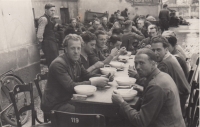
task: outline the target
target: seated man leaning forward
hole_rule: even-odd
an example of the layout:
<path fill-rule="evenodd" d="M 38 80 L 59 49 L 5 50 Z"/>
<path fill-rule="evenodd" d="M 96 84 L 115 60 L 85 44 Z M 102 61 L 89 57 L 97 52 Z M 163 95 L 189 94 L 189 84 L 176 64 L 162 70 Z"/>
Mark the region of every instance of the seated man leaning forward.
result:
<path fill-rule="evenodd" d="M 41 105 L 41 109 L 45 112 L 49 112 L 51 110 L 57 110 L 61 111 L 74 112 L 75 110 L 74 106 L 68 103 L 74 93 L 74 87 L 77 85 L 82 85 L 86 84 L 90 85 L 91 84 L 96 86 L 103 87 L 107 84 L 108 80 L 107 78 L 103 78 L 103 80 L 97 81 L 88 81 L 90 77 L 95 76 L 101 76 L 99 75 L 92 74 L 88 72 L 87 72 L 79 60 L 80 59 L 81 49 L 82 43 L 84 43 L 79 35 L 74 34 L 70 34 L 65 37 L 65 38 L 63 42 L 63 45 L 65 49 L 65 53 L 62 55 L 56 58 L 51 64 L 49 68 L 49 73 L 47 81 L 42 99 Z"/>
<path fill-rule="evenodd" d="M 135 109 L 130 107 L 128 103 L 124 101 L 121 95 L 117 93 L 113 93 L 112 97 L 112 101 L 120 106 L 120 109 L 125 116 L 130 122 L 135 127 L 185 127 L 185 124 L 182 116 L 181 109 L 179 101 L 179 93 L 176 85 L 172 78 L 166 73 L 160 71 L 156 66 L 156 57 L 153 51 L 147 48 L 139 49 L 135 57 L 135 66 L 138 73 L 140 77 L 144 77 L 147 78 L 143 93 L 143 99 L 140 110 L 138 111 Z"/>

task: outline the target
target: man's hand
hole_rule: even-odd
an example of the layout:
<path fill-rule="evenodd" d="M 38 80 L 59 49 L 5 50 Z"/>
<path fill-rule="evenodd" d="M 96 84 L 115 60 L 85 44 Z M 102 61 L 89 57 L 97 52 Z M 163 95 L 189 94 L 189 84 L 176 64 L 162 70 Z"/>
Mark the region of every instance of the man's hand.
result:
<path fill-rule="evenodd" d="M 123 48 L 120 48 L 119 53 L 121 55 L 123 55 L 127 53 L 127 51 L 125 47 L 121 47 Z"/>
<path fill-rule="evenodd" d="M 134 69 L 130 69 L 129 67 L 128 72 L 129 77 L 131 77 L 135 78 L 136 74 L 137 76 L 137 71 Z"/>
<path fill-rule="evenodd" d="M 151 50 L 151 44 L 150 46 L 149 44 L 144 47 L 146 48 L 150 48 Z"/>
<path fill-rule="evenodd" d="M 132 26 L 133 31 L 138 31 L 138 29 L 134 26 Z"/>
<path fill-rule="evenodd" d="M 101 77 L 97 78 L 92 78 L 90 79 L 91 83 L 91 85 L 93 85 L 99 87 L 103 87 L 107 85 L 109 80 L 109 79 L 104 77 Z"/>
<path fill-rule="evenodd" d="M 113 48 L 111 51 L 110 55 L 114 57 L 115 56 L 118 54 L 118 49 L 117 48 Z"/>
<path fill-rule="evenodd" d="M 133 89 L 135 89 L 137 91 L 142 93 L 143 91 L 143 87 L 139 87 L 135 85 L 134 84 Z"/>
<path fill-rule="evenodd" d="M 112 98 L 112 102 L 118 104 L 119 105 L 123 103 L 124 101 L 124 100 L 120 94 L 114 91 L 113 90 Z"/>
<path fill-rule="evenodd" d="M 112 82 L 114 79 L 114 75 L 110 75 L 112 74 L 110 73 L 106 75 L 101 75 L 101 77 L 104 77 L 109 79 L 109 82 Z"/>
<path fill-rule="evenodd" d="M 101 68 L 105 65 L 104 64 L 102 61 L 99 61 L 95 63 L 94 66 L 96 69 Z"/>

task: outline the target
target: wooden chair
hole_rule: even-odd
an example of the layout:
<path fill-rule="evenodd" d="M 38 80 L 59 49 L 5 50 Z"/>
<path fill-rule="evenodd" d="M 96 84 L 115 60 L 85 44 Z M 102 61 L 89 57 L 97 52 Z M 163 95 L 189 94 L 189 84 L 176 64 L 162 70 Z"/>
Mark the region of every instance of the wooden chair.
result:
<path fill-rule="evenodd" d="M 72 113 L 67 112 L 55 111 L 53 110 L 51 113 L 51 118 L 52 126 L 55 127 L 66 127 L 66 124 L 69 127 L 105 127 L 105 117 L 103 115 L 99 114 L 88 114 Z"/>
<path fill-rule="evenodd" d="M 39 73 L 37 74 L 35 80 L 34 78 L 34 82 L 36 86 L 40 99 L 42 99 L 42 92 L 40 86 L 40 82 L 43 80 L 47 80 L 48 72 L 43 72 L 45 73 Z"/>
<path fill-rule="evenodd" d="M 195 123 L 196 119 L 195 113 L 196 114 L 197 114 L 196 111 L 197 109 L 198 111 L 197 107 L 199 106 L 199 83 L 198 83 L 195 81 L 193 81 L 191 89 L 191 93 L 190 94 L 188 106 L 187 105 L 186 111 L 185 120 L 188 127 L 192 127 L 194 126 L 190 126 Z"/>
<path fill-rule="evenodd" d="M 34 82 L 36 86 L 40 99 L 41 101 L 42 99 L 42 91 L 40 87 L 40 82 L 44 80 L 47 80 L 48 72 L 43 72 L 45 73 L 41 73 L 37 74 L 35 79 Z M 44 122 L 46 123 L 50 121 L 50 112 L 43 112 L 44 118 Z"/>
<path fill-rule="evenodd" d="M 15 112 L 17 123 L 17 127 L 22 127 L 21 121 L 20 119 L 20 115 L 24 112 L 30 110 L 31 110 L 32 116 L 32 125 L 35 127 L 50 127 L 51 124 L 42 124 L 37 117 L 37 114 L 34 108 L 33 90 L 33 88 L 32 83 L 28 83 L 30 84 L 20 85 L 16 85 L 13 90 L 9 92 L 10 98 L 13 104 L 13 105 Z M 30 93 L 30 104 L 27 104 L 22 107 L 23 108 L 18 109 L 17 104 L 16 96 L 19 96 L 17 95 L 23 92 L 27 92 Z M 41 124 L 39 125 L 35 125 L 35 121 L 36 121 Z"/>

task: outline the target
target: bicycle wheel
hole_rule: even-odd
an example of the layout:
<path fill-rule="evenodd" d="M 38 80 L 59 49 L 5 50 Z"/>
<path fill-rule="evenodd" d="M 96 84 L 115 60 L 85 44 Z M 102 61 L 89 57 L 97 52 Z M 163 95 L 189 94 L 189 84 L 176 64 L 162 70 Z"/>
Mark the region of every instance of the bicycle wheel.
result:
<path fill-rule="evenodd" d="M 2 80 L 0 81 L 2 82 L 1 91 L 2 100 L 1 104 L 1 108 L 4 109 L 9 105 L 12 103 L 9 95 L 9 91 L 13 89 L 15 85 L 24 85 L 23 81 L 15 75 L 10 74 L 5 76 L 4 76 Z M 15 107 L 11 106 L 2 114 L 3 119 L 9 124 L 14 125 L 12 126 L 17 126 L 16 118 L 14 108 Z M 16 97 L 16 99 L 17 107 L 20 108 L 27 104 L 30 100 L 28 98 L 28 94 L 24 92 L 25 93 L 19 93 Z M 21 117 L 20 115 L 22 125 L 26 123 L 28 119 L 30 112 L 28 111 L 23 113 L 22 113 Z"/>

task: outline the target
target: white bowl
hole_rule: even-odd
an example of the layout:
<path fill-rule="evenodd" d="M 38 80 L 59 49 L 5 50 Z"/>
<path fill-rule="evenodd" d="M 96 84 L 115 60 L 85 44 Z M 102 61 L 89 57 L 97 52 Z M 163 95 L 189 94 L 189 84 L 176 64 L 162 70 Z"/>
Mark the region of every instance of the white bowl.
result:
<path fill-rule="evenodd" d="M 74 89 L 77 94 L 86 95 L 88 96 L 93 95 L 97 88 L 95 86 L 89 85 L 77 85 L 79 86 L 75 86 Z"/>
<path fill-rule="evenodd" d="M 118 68 L 124 68 L 124 66 L 125 64 L 121 62 L 113 61 L 111 63 L 110 61 L 110 65 L 113 67 Z"/>
<path fill-rule="evenodd" d="M 121 55 L 117 58 L 120 60 L 125 59 L 123 60 L 128 60 L 129 58 L 129 56 L 127 55 Z"/>
<path fill-rule="evenodd" d="M 104 67 L 106 68 L 100 68 L 101 73 L 104 75 L 108 75 L 110 72 L 112 76 L 116 73 L 116 68 L 108 67 Z"/>
<path fill-rule="evenodd" d="M 133 99 L 137 94 L 137 91 L 136 90 L 124 89 L 116 89 L 118 90 L 114 90 L 114 92 L 118 93 L 122 96 L 124 100 L 129 101 Z"/>
<path fill-rule="evenodd" d="M 134 85 L 136 81 L 136 79 L 135 78 L 127 77 L 119 77 L 115 79 L 119 86 L 126 86 L 129 85 L 127 86 Z"/>

